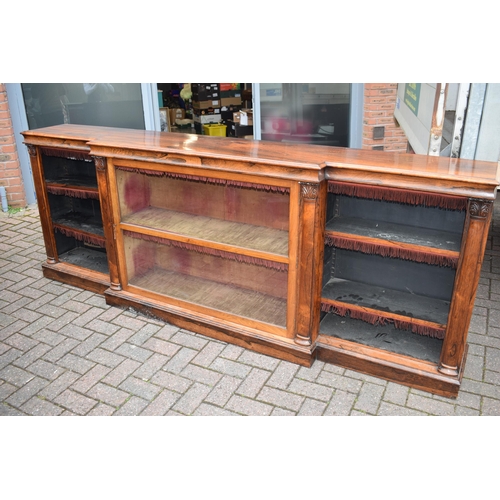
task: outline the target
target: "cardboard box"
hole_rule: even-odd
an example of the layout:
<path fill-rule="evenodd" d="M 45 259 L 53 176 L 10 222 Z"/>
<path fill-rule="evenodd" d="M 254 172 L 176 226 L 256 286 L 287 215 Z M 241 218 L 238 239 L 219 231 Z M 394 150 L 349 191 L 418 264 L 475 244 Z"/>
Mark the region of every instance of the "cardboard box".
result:
<path fill-rule="evenodd" d="M 242 100 L 241 97 L 227 97 L 221 99 L 221 105 L 224 106 L 233 106 L 231 105 L 237 106 L 242 104 Z"/>
<path fill-rule="evenodd" d="M 219 84 L 217 83 L 194 83 L 196 84 L 191 84 L 192 96 L 193 101 L 205 101 L 219 99 L 220 95 Z"/>
<path fill-rule="evenodd" d="M 203 124 L 214 123 L 218 123 L 222 121 L 222 115 L 220 114 L 213 114 L 211 115 L 204 115 L 194 116 L 194 121 L 203 125 Z"/>
<path fill-rule="evenodd" d="M 220 115 L 221 113 L 221 109 L 219 108 L 214 108 L 210 107 L 212 108 L 202 109 L 193 109 L 193 117 L 197 117 L 205 115 Z"/>
<path fill-rule="evenodd" d="M 184 119 L 185 117 L 185 110 L 180 108 L 169 108 L 170 124 L 174 125 L 176 120 L 179 119 Z"/>
<path fill-rule="evenodd" d="M 230 90 L 228 91 L 221 91 L 220 94 L 221 100 L 222 98 L 231 97 L 242 97 L 242 91 L 240 90 Z"/>
<path fill-rule="evenodd" d="M 237 137 L 239 138 L 244 137 L 249 135 L 253 135 L 253 126 L 242 126 L 238 123 L 235 123 L 231 121 L 227 121 L 226 123 L 228 127 L 228 136 Z"/>
<path fill-rule="evenodd" d="M 222 120 L 229 120 L 234 121 L 234 114 L 241 109 L 241 106 L 222 106 L 221 109 Z"/>
<path fill-rule="evenodd" d="M 240 90 L 240 84 L 238 83 L 220 83 L 219 86 L 220 91 L 239 90 Z"/>
<path fill-rule="evenodd" d="M 221 105 L 220 100 L 210 100 L 206 101 L 193 101 L 192 106 L 193 104 L 193 109 L 203 109 L 216 108 L 220 108 Z"/>
<path fill-rule="evenodd" d="M 242 109 L 240 112 L 239 118 L 239 122 L 241 126 L 252 126 L 253 124 L 253 110 L 251 109 Z"/>

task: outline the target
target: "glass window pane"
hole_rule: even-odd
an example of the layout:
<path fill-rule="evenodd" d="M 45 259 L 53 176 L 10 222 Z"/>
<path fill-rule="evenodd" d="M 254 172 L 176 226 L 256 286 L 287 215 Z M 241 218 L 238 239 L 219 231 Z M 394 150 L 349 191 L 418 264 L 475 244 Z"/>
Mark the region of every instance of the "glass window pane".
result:
<path fill-rule="evenodd" d="M 350 83 L 260 83 L 261 118 L 261 136 L 263 140 L 304 143 L 348 147 L 349 133 Z"/>
<path fill-rule="evenodd" d="M 141 87 L 140 83 L 113 83 L 109 84 L 97 83 L 22 83 L 22 87 L 29 128 L 33 129 L 66 123 L 140 129 L 145 129 Z"/>

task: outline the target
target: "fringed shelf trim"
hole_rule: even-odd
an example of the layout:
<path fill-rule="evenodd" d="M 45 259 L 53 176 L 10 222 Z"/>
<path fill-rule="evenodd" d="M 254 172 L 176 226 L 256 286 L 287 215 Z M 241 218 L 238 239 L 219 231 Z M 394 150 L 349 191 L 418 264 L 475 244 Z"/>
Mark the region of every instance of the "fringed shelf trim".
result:
<path fill-rule="evenodd" d="M 460 253 L 447 250 L 431 249 L 428 247 L 402 246 L 398 243 L 381 240 L 377 243 L 363 239 L 363 237 L 353 237 L 350 235 L 340 235 L 327 232 L 325 235 L 325 244 L 330 246 L 347 250 L 358 251 L 367 254 L 375 254 L 384 257 L 388 257 L 451 268 L 456 270 Z"/>
<path fill-rule="evenodd" d="M 428 207 L 437 207 L 443 209 L 465 211 L 468 199 L 462 197 L 425 192 L 408 190 L 397 188 L 390 188 L 378 186 L 357 184 L 344 182 L 328 181 L 328 192 L 340 195 L 370 199 L 387 201 L 413 205 L 422 205 Z"/>
<path fill-rule="evenodd" d="M 93 162 L 93 159 L 87 152 L 69 149 L 63 149 L 44 147 L 40 147 L 41 153 L 47 156 L 52 156 L 75 160 L 81 160 L 89 162 Z"/>
<path fill-rule="evenodd" d="M 270 192 L 278 192 L 284 194 L 290 194 L 290 189 L 286 187 L 237 181 L 228 179 L 222 179 L 199 176 L 152 170 L 118 166 L 116 168 L 120 170 L 143 174 L 151 176 L 162 177 L 168 177 L 176 179 L 187 180 L 197 182 L 243 188 L 252 189 Z"/>
<path fill-rule="evenodd" d="M 333 313 L 343 317 L 349 315 L 352 319 L 356 319 L 374 325 L 380 325 L 393 324 L 396 329 L 408 331 L 421 335 L 439 339 L 444 339 L 446 327 L 437 323 L 432 323 L 427 321 L 391 313 L 380 311 L 359 306 L 326 299 L 322 299 L 321 304 L 321 311 L 328 313 Z"/>
<path fill-rule="evenodd" d="M 47 184 L 47 192 L 56 195 L 60 195 L 83 199 L 99 199 L 99 194 L 97 189 L 76 187 L 71 187 L 59 185 L 51 185 Z"/>
<path fill-rule="evenodd" d="M 123 234 L 132 238 L 155 242 L 166 246 L 170 246 L 190 251 L 194 251 L 202 254 L 214 256 L 243 263 L 269 268 L 284 272 L 288 272 L 288 265 L 284 263 L 267 260 L 259 258 L 225 251 L 208 247 L 205 247 L 163 238 L 157 236 L 134 232 L 127 230 L 123 230 Z"/>
<path fill-rule="evenodd" d="M 65 226 L 57 224 L 53 224 L 54 230 L 63 234 L 68 237 L 72 237 L 87 244 L 94 245 L 100 248 L 105 248 L 105 238 L 97 235 Z"/>

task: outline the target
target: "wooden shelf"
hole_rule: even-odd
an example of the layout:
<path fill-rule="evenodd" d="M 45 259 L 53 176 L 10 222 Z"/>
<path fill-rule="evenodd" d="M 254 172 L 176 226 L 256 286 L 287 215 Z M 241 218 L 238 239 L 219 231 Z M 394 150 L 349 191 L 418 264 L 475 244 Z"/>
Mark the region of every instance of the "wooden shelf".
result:
<path fill-rule="evenodd" d="M 326 228 L 327 232 L 332 233 L 340 233 L 363 237 L 368 241 L 372 239 L 396 245 L 401 243 L 406 244 L 410 247 L 422 247 L 443 250 L 445 255 L 449 253 L 458 256 L 462 235 L 459 233 L 455 233 L 438 230 L 398 224 L 375 220 L 341 216 L 332 219 L 327 223 Z"/>
<path fill-rule="evenodd" d="M 142 228 L 148 228 L 147 233 L 197 244 L 210 243 L 216 243 L 212 246 L 228 251 L 232 251 L 244 249 L 251 250 L 253 254 L 257 253 L 268 254 L 258 256 L 282 262 L 288 262 L 288 231 L 223 220 L 157 208 L 151 207 L 124 217 L 121 228 L 140 232 Z"/>
<path fill-rule="evenodd" d="M 107 257 L 105 252 L 93 249 L 86 246 L 82 246 L 70 250 L 59 255 L 59 260 L 62 262 L 101 273 L 105 275 L 109 275 L 109 270 Z"/>
<path fill-rule="evenodd" d="M 88 188 L 97 191 L 97 186 L 96 177 L 80 175 L 66 175 L 59 177 L 51 179 L 46 179 L 47 187 L 51 186 L 58 187 L 65 187 L 71 189 Z"/>
<path fill-rule="evenodd" d="M 359 306 L 375 312 L 379 315 L 391 318 L 395 315 L 409 319 L 414 318 L 440 325 L 446 325 L 450 306 L 449 302 L 406 292 L 342 279 L 332 278 L 324 287 L 322 291 L 322 299 L 344 303 L 346 307 L 350 305 Z"/>
<path fill-rule="evenodd" d="M 53 224 L 69 228 L 73 230 L 92 234 L 104 238 L 104 233 L 102 221 L 100 214 L 95 214 L 91 215 L 78 212 L 67 212 L 65 213 L 54 213 L 52 217 Z"/>
<path fill-rule="evenodd" d="M 203 306 L 212 309 L 282 327 L 286 327 L 286 315 L 287 307 L 286 300 L 249 290 L 179 273 L 167 271 L 158 267 L 143 275 L 130 280 L 130 285 L 180 300 Z"/>
<path fill-rule="evenodd" d="M 361 321 L 352 319 L 348 317 L 340 317 L 334 314 L 327 314 L 320 323 L 320 334 L 331 336 L 341 339 L 385 350 L 391 352 L 434 363 L 438 363 L 442 346 L 442 340 L 434 338 L 423 336 L 410 332 L 397 329 L 392 325 L 367 325 Z"/>

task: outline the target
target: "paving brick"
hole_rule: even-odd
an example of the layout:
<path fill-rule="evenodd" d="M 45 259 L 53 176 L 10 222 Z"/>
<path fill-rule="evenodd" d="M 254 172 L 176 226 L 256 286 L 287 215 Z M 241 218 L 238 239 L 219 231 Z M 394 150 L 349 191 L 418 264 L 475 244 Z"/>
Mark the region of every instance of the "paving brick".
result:
<path fill-rule="evenodd" d="M 483 381 L 487 383 L 492 384 L 496 386 L 500 385 L 500 373 L 498 372 L 494 372 L 489 370 L 485 370 L 484 372 Z"/>
<path fill-rule="evenodd" d="M 277 408 L 274 408 L 270 416 L 281 416 L 279 417 L 288 416 L 296 416 L 296 412 L 295 412 L 281 408 L 275 407 Z"/>
<path fill-rule="evenodd" d="M 13 362 L 17 366 L 22 368 L 26 368 L 40 358 L 52 348 L 50 346 L 43 344 L 38 344 Z"/>
<path fill-rule="evenodd" d="M 73 383 L 78 379 L 80 375 L 70 371 L 65 371 L 55 380 L 43 388 L 39 393 L 39 395 L 47 399 L 52 400 L 55 398 L 65 390 Z"/>
<path fill-rule="evenodd" d="M 249 374 L 244 380 L 241 384 L 236 391 L 237 394 L 251 398 L 255 398 L 264 385 L 271 375 L 271 372 L 257 368 L 253 368 Z"/>
<path fill-rule="evenodd" d="M 39 331 L 32 335 L 32 339 L 42 343 L 47 344 L 53 347 L 61 343 L 66 337 L 60 334 L 44 329 L 39 330 Z"/>
<path fill-rule="evenodd" d="M 126 359 L 122 356 L 105 350 L 98 347 L 89 353 L 86 358 L 100 364 L 105 364 L 103 365 L 108 366 L 113 369 Z"/>
<path fill-rule="evenodd" d="M 209 341 L 204 337 L 198 335 L 184 330 L 178 330 L 170 339 L 171 342 L 182 346 L 191 348 L 200 351 Z"/>
<path fill-rule="evenodd" d="M 64 409 L 50 402 L 35 396 L 33 397 L 23 405 L 21 409 L 26 413 L 33 416 L 56 416 L 61 415 L 64 411 Z"/>
<path fill-rule="evenodd" d="M 346 416 L 350 415 L 356 399 L 356 394 L 340 390 L 336 390 L 327 408 L 324 413 L 325 416 Z"/>
<path fill-rule="evenodd" d="M 481 411 L 481 415 L 488 416 L 500 416 L 500 401 L 495 399 L 484 397 L 482 403 Z"/>
<path fill-rule="evenodd" d="M 421 411 L 420 411 L 391 403 L 383 401 L 382 400 L 378 413 L 379 416 L 426 416 L 427 414 Z"/>
<path fill-rule="evenodd" d="M 239 378 L 224 375 L 210 393 L 205 399 L 205 402 L 220 406 L 224 406 L 242 382 Z"/>
<path fill-rule="evenodd" d="M 318 361 L 316 360 L 311 367 L 300 367 L 296 375 L 298 378 L 313 382 L 316 380 L 322 371 L 325 364 L 324 362 Z"/>
<path fill-rule="evenodd" d="M 375 384 L 369 383 L 364 383 L 360 391 L 354 407 L 354 409 L 362 411 L 367 413 L 376 414 L 378 408 L 380 404 L 382 397 L 384 393 L 384 387 Z"/>
<path fill-rule="evenodd" d="M 87 395 L 96 400 L 116 408 L 120 406 L 128 399 L 130 395 L 126 392 L 102 383 L 98 383 L 88 391 Z"/>
<path fill-rule="evenodd" d="M 239 416 L 238 414 L 215 406 L 209 405 L 211 404 L 202 403 L 195 411 L 193 414 L 195 416 Z"/>
<path fill-rule="evenodd" d="M 243 348 L 235 345 L 229 344 L 227 344 L 223 350 L 220 356 L 220 357 L 229 359 L 234 361 L 238 359 L 240 355 L 244 352 Z"/>
<path fill-rule="evenodd" d="M 59 377 L 65 370 L 59 366 L 53 364 L 40 359 L 35 362 L 27 367 L 26 369 L 32 373 L 48 380 L 52 381 Z"/>
<path fill-rule="evenodd" d="M 193 364 L 198 365 L 205 367 L 209 367 L 210 365 L 217 357 L 223 350 L 225 345 L 217 342 L 210 341 L 203 348 L 196 356 L 192 361 Z"/>
<path fill-rule="evenodd" d="M 98 318 L 99 320 L 107 322 L 110 322 L 120 315 L 124 311 L 120 308 L 116 307 L 110 307 L 109 309 L 101 313 Z"/>
<path fill-rule="evenodd" d="M 440 401 L 433 400 L 429 397 L 424 397 L 410 392 L 407 403 L 407 407 L 411 408 L 428 413 L 434 415 L 438 415 L 449 416 L 454 415 L 454 407 L 452 403 L 447 403 Z"/>
<path fill-rule="evenodd" d="M 148 407 L 148 401 L 136 396 L 132 396 L 121 408 L 114 413 L 114 416 L 138 416 L 147 405 Z"/>
<path fill-rule="evenodd" d="M 151 338 L 142 345 L 142 347 L 164 355 L 171 357 L 180 351 L 184 351 L 181 347 L 175 344 L 170 343 L 170 342 L 155 338 Z M 181 355 L 185 356 L 187 352 L 192 352 L 196 355 L 196 351 L 188 349 Z"/>
<path fill-rule="evenodd" d="M 113 351 L 129 339 L 133 334 L 134 336 L 134 331 L 126 328 L 121 328 L 115 333 L 102 343 L 101 347 L 107 350 Z"/>
<path fill-rule="evenodd" d="M 27 322 L 19 320 L 8 315 L 0 314 L 0 321 L 3 317 L 3 326 L 0 322 L 1 329 L 0 327 L 0 341 L 3 341 L 12 335 L 12 334 L 21 332 L 28 324 Z"/>
<path fill-rule="evenodd" d="M 208 386 L 213 387 L 217 384 L 222 377 L 223 376 L 219 373 L 201 367 L 190 364 L 185 367 L 180 374 L 182 377 L 187 378 L 195 382 L 199 382 Z"/>
<path fill-rule="evenodd" d="M 257 399 L 262 402 L 267 403 L 294 411 L 298 411 L 302 405 L 305 398 L 282 390 L 269 387 L 264 387 L 259 393 Z"/>
<path fill-rule="evenodd" d="M 319 384 L 328 386 L 340 390 L 354 393 L 358 393 L 362 386 L 363 382 L 349 377 L 345 375 L 330 374 L 327 377 L 324 371 L 318 378 L 316 382 Z"/>
<path fill-rule="evenodd" d="M 106 310 L 110 308 L 111 307 L 107 305 L 105 301 L 105 298 L 101 296 L 93 294 L 92 296 L 88 298 L 85 302 L 96 307 L 98 307 Z"/>
<path fill-rule="evenodd" d="M 80 392 L 85 393 L 92 387 L 104 378 L 111 370 L 110 368 L 101 365 L 97 365 L 92 368 L 76 382 L 71 386 L 71 389 Z"/>
<path fill-rule="evenodd" d="M 394 403 L 394 404 L 404 406 L 406 402 L 409 392 L 409 387 L 390 382 L 388 383 L 383 396 L 383 400 L 387 402 Z"/>
<path fill-rule="evenodd" d="M 203 384 L 199 383 L 194 383 L 188 390 L 176 403 L 173 407 L 173 410 L 186 415 L 191 415 L 201 403 L 211 390 L 211 388 Z"/>
<path fill-rule="evenodd" d="M 114 386 L 118 386 L 122 382 L 130 375 L 136 371 L 141 365 L 139 362 L 131 359 L 125 359 L 122 363 L 113 369 L 103 380 L 106 384 Z"/>
<path fill-rule="evenodd" d="M 500 372 L 500 349 L 495 349 L 488 347 L 486 349 L 486 359 L 485 368 L 492 371 Z"/>
<path fill-rule="evenodd" d="M 85 356 L 98 346 L 103 343 L 103 341 L 107 338 L 104 334 L 95 333 L 82 342 L 71 351 L 73 355 L 74 354 L 78 356 Z"/>
<path fill-rule="evenodd" d="M 60 359 L 74 348 L 79 344 L 77 340 L 69 338 L 65 338 L 64 340 L 55 347 L 47 352 L 43 357 L 45 360 L 54 362 Z"/>
<path fill-rule="evenodd" d="M 20 368 L 15 366 L 10 365 L 0 370 L 0 379 L 1 379 L 17 387 L 21 387 L 35 377 L 34 375 Z"/>
<path fill-rule="evenodd" d="M 146 322 L 143 320 L 130 317 L 124 314 L 121 314 L 115 318 L 112 322 L 114 324 L 134 331 L 138 331 L 146 325 Z"/>
<path fill-rule="evenodd" d="M 24 352 L 34 347 L 38 344 L 38 341 L 32 339 L 26 336 L 17 333 L 12 335 L 5 340 L 5 343 L 11 346 Z"/>
<path fill-rule="evenodd" d="M 5 403 L 0 403 L 0 416 L 26 416 L 26 413 L 22 412 L 21 411 L 9 406 Z"/>
<path fill-rule="evenodd" d="M 85 325 L 85 327 L 108 336 L 113 334 L 120 329 L 120 327 L 107 322 L 102 321 L 98 319 L 94 319 Z"/>
<path fill-rule="evenodd" d="M 0 355 L 0 370 L 1 370 L 17 359 L 22 356 L 22 351 L 20 351 L 14 348 L 12 348 L 7 351 L 4 354 Z"/>
<path fill-rule="evenodd" d="M 130 343 L 140 346 L 145 342 L 150 339 L 150 338 L 161 329 L 156 325 L 146 324 L 129 339 Z"/>
<path fill-rule="evenodd" d="M 480 356 L 476 356 L 468 354 L 463 376 L 466 378 L 472 379 L 480 381 L 483 380 L 484 364 L 484 357 Z"/>
<path fill-rule="evenodd" d="M 73 323 L 64 326 L 58 331 L 63 335 L 79 341 L 83 341 L 92 335 L 94 332 L 91 330 L 84 328 L 78 326 Z"/>
<path fill-rule="evenodd" d="M 153 355 L 152 351 L 145 349 L 133 344 L 128 343 L 124 343 L 119 347 L 115 351 L 116 353 L 135 360 L 140 362 L 144 362 Z"/>
<path fill-rule="evenodd" d="M 56 398 L 54 402 L 62 406 L 79 415 L 84 415 L 90 411 L 97 403 L 96 400 L 77 393 L 68 389 L 67 389 Z"/>
<path fill-rule="evenodd" d="M 178 330 L 179 332 L 179 328 L 173 325 L 167 324 L 165 325 L 160 327 L 160 331 L 159 329 L 155 334 L 155 337 L 164 340 L 168 341 Z"/>
<path fill-rule="evenodd" d="M 273 410 L 273 406 L 250 399 L 246 398 L 237 395 L 233 395 L 225 407 L 225 409 L 241 414 L 245 415 L 258 416 L 266 416 L 270 415 Z"/>
<path fill-rule="evenodd" d="M 18 390 L 18 387 L 6 382 L 0 381 L 0 402 L 6 400 L 11 394 L 17 390 Z"/>
<path fill-rule="evenodd" d="M 157 353 L 155 353 L 143 363 L 140 364 L 140 365 L 134 374 L 137 378 L 140 378 L 144 380 L 148 380 L 157 372 L 162 369 L 169 359 L 168 357 Z"/>
<path fill-rule="evenodd" d="M 179 393 L 174 392 L 167 389 L 165 389 L 142 411 L 141 416 L 161 416 L 165 415 L 178 400 L 181 397 Z"/>
<path fill-rule="evenodd" d="M 84 305 L 89 308 L 83 313 L 79 313 L 77 318 L 72 321 L 72 324 L 81 328 L 90 328 L 89 324 L 97 318 L 103 312 L 100 308 L 92 307 L 87 304 Z M 98 327 L 101 323 L 97 323 Z M 105 322 L 100 322 L 103 323 Z M 99 332 L 102 333 L 104 332 Z"/>
<path fill-rule="evenodd" d="M 166 364 L 163 369 L 170 372 L 178 374 L 182 372 L 182 371 L 196 355 L 198 351 L 194 350 L 190 348 L 182 347 Z M 150 339 L 150 341 L 146 342 L 145 346 L 153 339 Z M 167 354 L 164 351 L 163 354 Z"/>
<path fill-rule="evenodd" d="M 267 382 L 268 386 L 284 389 L 286 389 L 298 371 L 300 367 L 298 365 L 284 361 L 280 361 L 274 372 L 271 377 Z"/>
<path fill-rule="evenodd" d="M 49 383 L 46 380 L 36 377 L 24 385 L 18 390 L 10 395 L 6 400 L 8 404 L 17 408 L 18 408 L 35 395 Z"/>
<path fill-rule="evenodd" d="M 52 323 L 53 319 L 49 317 L 42 316 L 37 320 L 33 322 L 27 324 L 27 326 L 21 329 L 20 332 L 21 333 L 28 336 L 32 336 L 35 333 L 44 328 L 48 325 Z"/>
<path fill-rule="evenodd" d="M 116 408 L 103 403 L 98 403 L 97 406 L 92 409 L 87 415 L 88 416 L 111 416 L 116 410 Z"/>
<path fill-rule="evenodd" d="M 328 404 L 323 402 L 306 398 L 297 415 L 300 416 L 322 416 Z"/>
<path fill-rule="evenodd" d="M 57 364 L 72 371 L 76 372 L 83 375 L 95 365 L 95 363 L 81 357 L 71 354 L 67 354 L 63 357 L 57 361 Z"/>
<path fill-rule="evenodd" d="M 185 392 L 192 384 L 192 381 L 176 375 L 163 371 L 159 371 L 152 377 L 151 382 L 162 387 L 181 393 Z"/>
<path fill-rule="evenodd" d="M 241 378 L 245 378 L 251 370 L 251 367 L 247 365 L 243 365 L 230 360 L 218 356 L 210 366 L 210 368 L 216 371 L 232 376 Z"/>
<path fill-rule="evenodd" d="M 84 303 L 74 300 L 70 299 L 61 304 L 60 307 L 67 310 L 78 313 L 80 316 L 89 310 L 92 307 Z"/>
<path fill-rule="evenodd" d="M 118 387 L 120 389 L 137 396 L 149 401 L 153 400 L 157 394 L 161 391 L 161 388 L 156 385 L 136 378 L 132 376 L 130 376 L 121 383 Z"/>
<path fill-rule="evenodd" d="M 332 388 L 317 383 L 313 383 L 295 378 L 291 383 L 288 388 L 289 391 L 298 394 L 314 399 L 316 399 L 327 402 L 330 400 L 334 392 Z"/>

